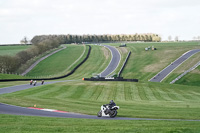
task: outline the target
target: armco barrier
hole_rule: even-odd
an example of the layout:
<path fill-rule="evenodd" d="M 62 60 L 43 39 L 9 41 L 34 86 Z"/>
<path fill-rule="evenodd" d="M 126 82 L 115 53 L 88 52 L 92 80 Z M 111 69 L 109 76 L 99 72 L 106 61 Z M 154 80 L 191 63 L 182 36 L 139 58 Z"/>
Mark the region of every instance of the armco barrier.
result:
<path fill-rule="evenodd" d="M 99 78 L 84 78 L 81 80 L 88 81 L 122 81 L 133 82 L 137 82 L 140 80 L 136 79 L 123 79 L 123 77 L 120 77 L 119 79 L 119 77 L 111 79 L 107 79 L 103 77 Z"/>
<path fill-rule="evenodd" d="M 119 78 L 121 74 L 129 58 L 131 53 L 131 50 L 128 54 L 126 59 L 123 65 L 118 74 L 118 76 Z"/>
<path fill-rule="evenodd" d="M 200 65 L 200 60 L 199 62 L 189 69 L 180 75 L 172 81 L 169 83 L 171 84 L 175 83 L 177 81 L 185 75 L 191 71 L 195 69 Z"/>
<path fill-rule="evenodd" d="M 90 54 L 91 50 L 91 46 L 90 45 L 86 45 L 90 47 L 89 48 L 87 55 L 82 62 L 79 63 L 72 71 L 65 75 L 57 77 L 52 78 L 48 78 L 34 79 L 1 79 L 0 82 L 13 81 L 22 81 L 37 80 L 52 80 L 64 78 L 69 76 L 75 72 L 77 68 L 81 66 L 88 58 Z"/>

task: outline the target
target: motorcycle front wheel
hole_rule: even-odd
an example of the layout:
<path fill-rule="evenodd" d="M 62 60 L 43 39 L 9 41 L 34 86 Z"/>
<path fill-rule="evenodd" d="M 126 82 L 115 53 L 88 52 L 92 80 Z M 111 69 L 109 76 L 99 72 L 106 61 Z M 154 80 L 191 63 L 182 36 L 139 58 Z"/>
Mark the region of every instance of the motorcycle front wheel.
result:
<path fill-rule="evenodd" d="M 117 111 L 116 110 L 112 110 L 110 114 L 110 117 L 113 118 L 117 115 Z"/>
<path fill-rule="evenodd" d="M 101 117 L 102 115 L 102 111 L 100 110 L 97 114 L 98 117 Z"/>

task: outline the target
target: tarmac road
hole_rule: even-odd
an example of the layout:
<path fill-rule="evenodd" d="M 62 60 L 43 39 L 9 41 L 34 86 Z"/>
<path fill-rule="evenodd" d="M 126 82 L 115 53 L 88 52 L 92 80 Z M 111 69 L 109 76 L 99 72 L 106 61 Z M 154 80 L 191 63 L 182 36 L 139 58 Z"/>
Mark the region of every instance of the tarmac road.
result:
<path fill-rule="evenodd" d="M 16 106 L 5 104 L 0 103 L 0 114 L 10 114 L 15 115 L 32 116 L 49 117 L 69 118 L 74 118 L 91 119 L 95 119 L 112 120 L 159 120 L 176 121 L 200 121 L 200 120 L 192 120 L 174 119 L 159 119 L 141 118 L 135 118 L 117 117 L 113 118 L 107 117 L 98 117 L 93 115 L 89 115 L 74 113 L 66 112 L 68 113 L 52 112 L 40 110 L 38 110 L 22 107 Z"/>
<path fill-rule="evenodd" d="M 35 86 L 28 84 L 19 85 L 8 87 L 0 88 L 0 96 L 2 94 L 15 92 L 18 91 L 27 89 L 32 88 L 37 86 L 41 86 L 41 82 L 37 82 L 36 86 Z M 76 81 L 78 80 L 66 80 L 64 81 L 53 81 L 45 82 L 44 85 L 49 84 L 60 82 L 65 82 Z"/>
<path fill-rule="evenodd" d="M 193 49 L 195 50 L 191 50 L 185 53 L 176 60 L 169 65 L 164 69 L 152 78 L 148 81 L 155 82 L 161 82 L 163 80 L 174 70 L 185 61 L 193 55 L 199 52 L 200 52 L 200 49 Z"/>
<path fill-rule="evenodd" d="M 106 77 L 107 76 L 114 71 L 117 67 L 121 59 L 121 56 L 119 52 L 116 48 L 112 47 L 113 46 L 103 45 L 110 50 L 112 55 L 112 58 L 109 65 L 108 66 L 101 74 L 100 72 L 100 77 Z"/>

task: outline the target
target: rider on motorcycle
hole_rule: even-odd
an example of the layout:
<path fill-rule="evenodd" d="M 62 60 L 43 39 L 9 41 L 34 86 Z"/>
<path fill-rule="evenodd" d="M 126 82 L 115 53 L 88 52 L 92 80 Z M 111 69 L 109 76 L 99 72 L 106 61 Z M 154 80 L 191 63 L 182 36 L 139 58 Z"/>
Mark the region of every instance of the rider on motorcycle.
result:
<path fill-rule="evenodd" d="M 97 114 L 98 117 L 107 116 L 112 117 L 110 118 L 114 118 L 117 114 L 118 112 L 117 111 L 119 108 L 119 106 L 116 106 L 116 105 L 112 99 L 109 104 L 105 104 L 101 106 L 101 109 Z"/>
<path fill-rule="evenodd" d="M 112 100 L 109 102 L 111 103 L 104 105 L 109 107 L 108 108 L 106 111 L 106 113 L 108 113 L 112 110 L 109 110 L 114 106 L 116 106 L 115 102 Z"/>

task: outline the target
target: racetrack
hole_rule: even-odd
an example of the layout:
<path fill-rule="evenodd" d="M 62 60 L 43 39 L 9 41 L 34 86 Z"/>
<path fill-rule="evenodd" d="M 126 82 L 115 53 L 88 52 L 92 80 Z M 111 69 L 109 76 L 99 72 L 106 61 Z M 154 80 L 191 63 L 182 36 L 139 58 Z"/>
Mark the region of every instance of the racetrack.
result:
<path fill-rule="evenodd" d="M 3 94 L 10 93 L 23 90 L 31 88 L 38 86 L 41 86 L 41 83 L 37 83 L 36 86 L 35 86 L 28 84 L 19 85 L 8 87 L 0 88 L 0 94 Z M 43 83 L 45 84 L 51 84 L 59 82 L 65 82 L 74 81 L 78 81 L 76 80 L 66 80 L 62 81 L 51 81 Z"/>
<path fill-rule="evenodd" d="M 119 52 L 116 48 L 112 47 L 113 46 L 103 45 L 110 50 L 112 55 L 112 58 L 109 65 L 108 66 L 101 74 L 100 72 L 100 77 L 105 77 L 112 73 L 118 66 L 120 62 L 121 58 L 121 56 Z"/>
<path fill-rule="evenodd" d="M 67 113 L 51 112 L 42 110 L 38 110 L 22 107 L 10 105 L 5 104 L 1 103 L 0 104 L 0 114 L 8 114 L 17 115 L 34 116 L 51 117 L 55 117 L 72 118 L 76 118 L 93 119 L 99 119 L 116 120 L 160 120 L 177 121 L 200 121 L 200 120 L 192 120 L 174 119 L 159 119 L 141 118 L 131 118 L 119 117 L 111 118 L 103 117 L 99 118 L 99 117 L 93 115 L 89 115 L 73 113 Z M 9 87 L 1 88 L 0 90 L 0 94 L 11 93 L 17 91 L 18 91 L 22 90 L 27 89 L 35 87 L 28 84 L 24 84 L 26 85 L 21 85 Z M 68 80 L 64 81 L 59 81 L 45 82 L 45 84 L 50 84 L 58 82 L 70 82 L 73 80 Z M 38 83 L 37 86 L 39 86 L 42 84 Z M 110 62 L 109 66 L 111 64 Z"/>
<path fill-rule="evenodd" d="M 195 50 L 191 50 L 185 53 L 173 62 L 160 72 L 148 81 L 155 82 L 161 82 L 163 80 L 174 70 L 185 61 L 191 57 L 193 55 L 199 52 L 200 52 L 200 49 L 193 49 Z"/>
<path fill-rule="evenodd" d="M 118 120 L 159 120 L 176 121 L 200 121 L 200 120 L 192 120 L 174 119 L 159 119 L 141 118 L 135 118 L 117 117 L 113 118 L 107 117 L 99 117 L 92 115 L 88 115 L 75 113 L 67 112 L 68 113 L 52 112 L 48 111 L 38 110 L 22 107 L 16 106 L 5 104 L 0 103 L 0 114 L 9 114 L 16 115 L 33 116 L 48 117 L 52 117 L 69 118 L 74 118 L 95 119 Z"/>

